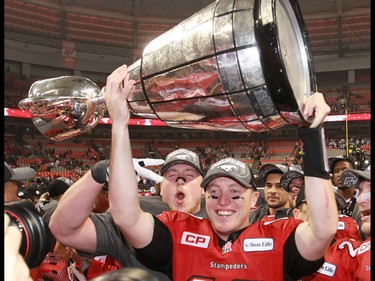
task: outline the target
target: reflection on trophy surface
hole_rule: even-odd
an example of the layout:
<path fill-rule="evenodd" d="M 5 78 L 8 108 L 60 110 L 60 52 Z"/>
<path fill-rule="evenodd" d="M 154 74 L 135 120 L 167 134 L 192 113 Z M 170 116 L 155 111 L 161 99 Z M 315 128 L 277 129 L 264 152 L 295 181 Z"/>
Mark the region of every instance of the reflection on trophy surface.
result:
<path fill-rule="evenodd" d="M 308 95 L 315 91 L 316 85 L 310 48 L 307 34 L 297 0 L 218 0 L 153 40 L 145 48 L 141 58 L 129 66 L 130 78 L 136 81 L 133 94 L 128 98 L 129 107 L 134 114 L 142 118 L 160 119 L 169 126 L 181 128 L 216 130 L 242 132 L 262 132 L 276 129 L 288 124 L 299 124 L 308 122 L 301 114 L 303 102 Z M 86 132 L 96 126 L 106 110 L 101 91 L 96 84 L 86 78 L 75 76 L 64 76 L 35 82 L 30 89 L 28 98 L 20 102 L 19 107 L 23 109 L 30 109 L 34 123 L 44 136 L 56 140 L 62 140 Z"/>

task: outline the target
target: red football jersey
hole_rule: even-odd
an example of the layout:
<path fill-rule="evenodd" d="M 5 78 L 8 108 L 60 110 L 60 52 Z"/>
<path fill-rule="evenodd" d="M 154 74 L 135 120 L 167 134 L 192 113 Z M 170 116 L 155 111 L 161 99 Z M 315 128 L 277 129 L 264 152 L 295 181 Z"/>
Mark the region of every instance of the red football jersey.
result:
<path fill-rule="evenodd" d="M 351 238 L 355 240 L 361 240 L 361 238 L 358 225 L 356 221 L 353 218 L 346 215 L 339 214 L 337 231 L 335 237 L 336 240 L 341 239 L 347 237 L 347 238 Z M 267 215 L 262 218 L 263 222 L 267 221 L 271 221 L 275 220 L 275 215 Z"/>
<path fill-rule="evenodd" d="M 41 264 L 37 267 L 30 270 L 30 275 L 34 281 L 46 280 L 55 281 L 63 281 L 70 280 L 69 277 L 68 268 L 67 264 L 64 259 L 60 256 L 50 252 L 48 252 L 45 257 Z"/>
<path fill-rule="evenodd" d="M 335 280 L 369 280 L 370 272 L 370 262 L 369 258 L 370 246 L 370 242 L 366 243 L 367 242 L 357 241 L 346 237 L 337 241 L 329 247 L 324 257 L 325 261 L 321 268 L 311 276 L 302 278 L 303 281 L 308 281 L 312 280 L 316 281 Z M 357 279 L 353 276 L 361 276 L 361 278 Z M 367 275 L 367 279 L 362 277 Z"/>
<path fill-rule="evenodd" d="M 356 271 L 354 280 L 366 281 L 370 281 L 371 269 L 370 254 L 371 256 L 371 237 L 369 236 L 360 246 L 357 250 L 358 269 Z"/>
<path fill-rule="evenodd" d="M 362 240 L 360 234 L 359 228 L 357 223 L 353 218 L 346 215 L 339 214 L 338 226 L 337 231 L 335 237 L 336 240 L 341 239 L 347 237 L 347 238 L 351 238 L 358 241 Z"/>
<path fill-rule="evenodd" d="M 121 267 L 119 263 L 111 256 L 101 256 L 93 259 L 85 275 L 88 280 L 103 274 L 105 272 L 119 269 Z"/>
<path fill-rule="evenodd" d="M 166 212 L 158 216 L 158 217 L 169 229 L 173 238 L 173 280 L 198 280 L 202 281 L 207 280 L 223 281 L 234 280 L 267 280 L 272 281 L 284 279 L 283 255 L 283 247 L 288 237 L 292 232 L 302 221 L 289 218 L 285 218 L 273 221 L 265 222 L 258 222 L 246 228 L 235 241 L 229 241 L 221 248 L 219 244 L 218 238 L 211 226 L 210 221 L 204 218 L 199 218 L 189 214 L 181 212 Z M 270 270 L 270 261 L 272 264 L 272 270 Z"/>

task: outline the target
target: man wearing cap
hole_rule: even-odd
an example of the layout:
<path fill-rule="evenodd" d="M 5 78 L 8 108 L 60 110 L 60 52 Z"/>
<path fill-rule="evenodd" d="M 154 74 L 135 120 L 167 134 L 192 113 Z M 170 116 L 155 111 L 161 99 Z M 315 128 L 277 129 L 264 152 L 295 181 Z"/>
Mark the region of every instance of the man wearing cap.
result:
<path fill-rule="evenodd" d="M 289 201 L 291 204 L 292 209 L 296 206 L 296 202 L 297 196 L 300 191 L 300 190 L 304 184 L 304 175 L 301 173 L 297 171 L 289 171 L 285 173 L 284 173 L 280 179 L 280 184 L 288 193 Z"/>
<path fill-rule="evenodd" d="M 20 181 L 24 181 L 33 179 L 36 175 L 36 171 L 30 167 L 11 168 L 11 166 L 5 162 L 4 163 L 4 202 L 10 202 L 20 200 L 18 196 Z"/>
<path fill-rule="evenodd" d="M 344 170 L 349 169 L 353 169 L 354 165 L 352 161 L 348 158 L 340 157 L 334 157 L 330 158 L 329 157 L 330 172 L 332 175 L 332 182 L 338 193 L 344 197 L 347 202 L 347 206 L 342 212 L 347 215 L 352 216 L 355 205 L 355 189 L 351 187 L 344 185 L 341 181 L 341 175 Z"/>
<path fill-rule="evenodd" d="M 304 193 L 304 178 L 302 173 L 294 171 L 291 171 L 284 174 L 281 179 L 281 184 L 285 189 L 294 190 L 296 191 L 293 194 L 294 199 L 293 216 L 307 221 L 309 216 L 308 217 L 308 212 L 306 200 Z M 337 230 L 335 237 L 336 240 L 343 237 L 347 237 L 355 239 L 361 239 L 358 225 L 356 221 L 352 218 L 348 216 L 339 213 L 338 219 L 339 219 Z M 338 210 L 343 210 L 346 206 L 346 202 L 344 198 L 339 194 L 335 191 L 335 198 Z"/>
<path fill-rule="evenodd" d="M 44 221 L 48 224 L 52 215 L 56 208 L 61 198 L 66 191 L 72 186 L 73 182 L 73 181 L 65 177 L 58 177 L 50 182 L 47 187 L 47 190 L 49 199 L 47 200 L 40 200 L 37 204 L 37 208 L 43 216 Z"/>
<path fill-rule="evenodd" d="M 67 191 L 65 196 L 61 200 L 51 219 L 50 228 L 54 235 L 65 244 L 79 251 L 79 255 L 86 256 L 111 255 L 124 267 L 145 267 L 133 256 L 133 250 L 128 247 L 126 241 L 113 221 L 111 213 L 99 214 L 89 213 L 102 187 L 106 182 L 108 175 L 107 171 L 109 164 L 108 160 L 102 160 L 95 165 Z M 168 154 L 160 171 L 162 178 L 160 182 L 160 196 L 144 197 L 139 197 L 140 206 L 143 210 L 156 215 L 169 210 L 178 210 L 191 213 L 200 216 L 206 216 L 204 204 L 204 190 L 200 187 L 203 179 L 203 173 L 198 153 L 182 148 Z M 152 166 L 157 159 L 143 159 L 141 166 Z M 158 272 L 160 280 L 170 280 L 168 277 Z M 138 164 L 133 161 L 133 165 L 137 168 Z M 126 192 L 121 196 L 126 196 Z M 108 170 L 112 171 L 112 167 Z M 125 185 L 123 181 L 125 191 Z"/>
<path fill-rule="evenodd" d="M 341 180 L 341 174 L 347 169 L 353 169 L 354 165 L 351 159 L 342 157 L 333 157 L 328 159 L 330 166 L 330 171 L 332 178 L 333 185 L 337 188 L 336 192 L 343 196 L 346 201 L 346 207 L 338 211 L 340 213 L 354 218 L 360 228 L 362 223 L 361 218 L 358 204 L 356 204 L 356 191 L 353 187 L 345 185 Z M 361 232 L 362 239 L 366 239 L 366 235 Z"/>
<path fill-rule="evenodd" d="M 359 229 L 358 225 L 354 219 L 346 215 L 338 214 L 338 221 L 337 230 L 333 241 L 343 238 L 349 238 L 357 240 L 361 240 Z M 292 216 L 296 218 L 301 219 L 304 221 L 309 221 L 309 212 L 306 199 L 304 185 L 302 185 L 300 191 L 297 196 L 296 205 L 292 212 Z M 335 192 L 335 198 L 338 210 L 345 207 L 345 201 L 343 197 L 339 194 Z"/>
<path fill-rule="evenodd" d="M 233 158 L 225 158 L 212 165 L 201 185 L 205 190 L 207 218 L 197 217 L 187 213 L 174 210 L 155 216 L 142 210 L 139 205 L 139 199 L 134 169 L 129 169 L 132 165 L 132 156 L 128 124 L 130 117 L 130 113 L 127 101 L 135 82 L 130 80 L 126 65 L 122 65 L 108 76 L 106 90 L 104 97 L 112 123 L 112 134 L 109 182 L 110 209 L 114 220 L 123 234 L 135 249 L 138 259 L 148 267 L 163 272 L 175 280 L 289 280 L 294 280 L 310 274 L 319 268 L 323 262 L 323 256 L 336 231 L 337 221 L 337 210 L 325 156 L 322 122 L 330 110 L 321 93 L 315 93 L 306 98 L 302 114 L 307 119 L 314 116 L 309 128 L 302 127 L 297 130 L 298 135 L 304 143 L 304 171 L 307 197 L 311 210 L 309 223 L 289 218 L 265 222 L 259 222 L 249 225 L 248 216 L 251 208 L 255 206 L 259 194 L 254 184 L 251 170 L 247 164 Z M 127 186 L 122 184 L 125 179 Z M 126 188 L 126 196 L 123 195 Z"/>
<path fill-rule="evenodd" d="M 205 208 L 201 206 L 204 204 L 204 192 L 200 185 L 203 179 L 203 172 L 201 166 L 200 159 L 197 153 L 186 149 L 178 149 L 167 155 L 164 165 L 160 168 L 160 173 L 163 177 L 163 180 L 160 184 L 160 194 L 163 202 L 167 204 L 170 210 L 179 210 L 201 216 L 205 216 Z"/>
<path fill-rule="evenodd" d="M 286 217 L 290 216 L 291 211 L 291 207 L 287 191 L 280 185 L 280 180 L 284 172 L 280 168 L 275 165 L 271 164 L 264 164 L 259 170 L 259 177 L 263 179 L 264 185 L 264 196 L 266 203 L 251 211 L 249 219 L 251 225 L 252 224 L 260 220 L 266 216 L 270 216 L 273 218 L 277 218 Z"/>

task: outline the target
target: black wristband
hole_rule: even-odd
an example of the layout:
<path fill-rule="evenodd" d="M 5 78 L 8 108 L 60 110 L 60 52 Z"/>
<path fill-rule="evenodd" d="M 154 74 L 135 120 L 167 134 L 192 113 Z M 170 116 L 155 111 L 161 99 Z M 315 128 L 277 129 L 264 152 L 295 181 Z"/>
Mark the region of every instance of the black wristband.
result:
<path fill-rule="evenodd" d="M 303 167 L 304 175 L 326 179 L 330 179 L 331 177 L 329 173 L 328 161 L 327 157 L 325 140 L 324 129 L 322 125 L 317 126 L 319 127 L 313 128 L 303 128 L 305 127 L 298 128 L 297 133 L 299 137 L 303 143 L 303 151 L 302 155 L 303 161 Z"/>
<path fill-rule="evenodd" d="M 103 184 L 107 181 L 109 164 L 109 160 L 102 160 L 98 162 L 91 168 L 91 174 L 94 180 L 99 183 L 102 184 Z"/>

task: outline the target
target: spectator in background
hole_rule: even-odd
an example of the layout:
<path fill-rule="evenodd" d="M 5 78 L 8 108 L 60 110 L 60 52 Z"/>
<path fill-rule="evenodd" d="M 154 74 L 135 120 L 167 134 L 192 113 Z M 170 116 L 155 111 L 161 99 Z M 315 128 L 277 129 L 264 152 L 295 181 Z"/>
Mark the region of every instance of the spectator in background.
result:
<path fill-rule="evenodd" d="M 20 181 L 24 181 L 33 179 L 36 175 L 36 171 L 32 168 L 28 167 L 13 168 L 5 162 L 4 163 L 4 202 L 10 202 L 20 200 L 18 196 L 18 192 L 20 188 L 21 184 Z"/>
<path fill-rule="evenodd" d="M 344 114 L 348 106 L 347 103 L 347 97 L 346 99 L 345 94 L 342 93 L 338 99 L 338 113 L 342 114 L 343 112 Z"/>
<path fill-rule="evenodd" d="M 336 148 L 337 146 L 336 141 L 334 139 L 330 139 L 328 145 L 329 148 Z"/>
<path fill-rule="evenodd" d="M 46 225 L 48 225 L 51 217 L 64 193 L 68 190 L 73 183 L 73 181 L 65 177 L 60 177 L 53 180 L 48 184 L 46 193 L 42 194 L 40 200 L 37 202 L 36 207 Z M 60 256 L 65 257 L 65 260 L 68 264 L 69 260 L 65 252 L 65 246 L 57 242 L 55 238 L 51 234 L 51 246 L 50 251 L 55 253 L 59 253 Z"/>
<path fill-rule="evenodd" d="M 152 196 L 151 190 L 154 190 L 155 192 L 155 183 L 149 179 L 142 177 L 140 177 L 140 179 L 138 182 L 138 189 L 141 196 Z"/>
<path fill-rule="evenodd" d="M 290 171 L 283 174 L 280 180 L 280 185 L 289 192 L 289 196 L 293 201 L 293 213 L 298 212 L 299 218 L 304 220 L 308 220 L 308 213 L 306 201 L 304 194 L 304 176 L 302 173 L 294 171 Z M 336 239 L 343 237 L 350 237 L 354 239 L 360 239 L 359 227 L 357 223 L 354 219 L 350 217 L 345 215 L 339 214 L 339 222 L 336 234 Z M 346 203 L 344 198 L 339 194 L 335 191 L 335 197 L 339 212 L 346 207 Z"/>
<path fill-rule="evenodd" d="M 284 173 L 280 168 L 275 165 L 271 164 L 264 164 L 259 170 L 259 177 L 263 179 L 264 185 L 264 198 L 266 203 L 251 211 L 249 220 L 251 224 L 261 220 L 265 216 L 274 216 L 274 218 L 278 218 L 288 216 L 290 216 L 291 211 L 291 207 L 289 199 L 288 192 L 281 186 L 280 181 L 281 178 Z"/>
<path fill-rule="evenodd" d="M 334 240 L 337 240 L 343 238 L 349 238 L 357 240 L 361 240 L 360 235 L 359 229 L 358 225 L 354 219 L 346 215 L 338 214 L 338 221 L 337 230 L 335 235 Z M 296 201 L 296 205 L 292 212 L 292 216 L 296 218 L 301 219 L 305 221 L 309 221 L 309 210 L 307 204 L 305 193 L 305 188 L 303 184 L 298 194 Z M 337 193 L 335 193 L 335 198 L 338 210 L 339 210 L 345 207 L 345 201 L 343 197 Z"/>
<path fill-rule="evenodd" d="M 357 222 L 360 229 L 362 224 L 361 218 L 359 210 L 359 207 L 356 202 L 356 192 L 355 188 L 345 185 L 341 180 L 341 175 L 344 170 L 349 169 L 354 169 L 354 164 L 351 159 L 342 157 L 333 157 L 328 159 L 329 162 L 330 172 L 332 176 L 332 182 L 335 188 L 337 193 L 344 197 L 346 201 L 346 207 L 338 212 L 351 217 Z M 361 233 L 362 240 L 366 238 L 365 234 Z"/>
<path fill-rule="evenodd" d="M 284 157 L 283 162 L 280 164 L 285 166 L 288 167 L 289 167 L 289 163 L 287 157 Z"/>
<path fill-rule="evenodd" d="M 295 171 L 289 171 L 285 173 L 284 173 L 280 179 L 280 184 L 288 193 L 289 201 L 291 204 L 292 209 L 296 206 L 296 202 L 297 196 L 301 189 L 304 185 L 304 176 L 302 173 Z"/>
<path fill-rule="evenodd" d="M 18 197 L 22 199 L 26 199 L 31 201 L 34 205 L 37 204 L 38 201 L 41 195 L 40 189 L 35 186 L 29 186 L 31 187 L 24 188 L 20 191 L 18 193 Z"/>
<path fill-rule="evenodd" d="M 73 184 L 73 181 L 65 177 L 58 177 L 50 182 L 47 187 L 47 192 L 41 195 L 40 199 L 37 203 L 36 207 L 39 212 L 44 218 L 48 226 L 49 220 L 59 201 L 68 188 Z"/>

